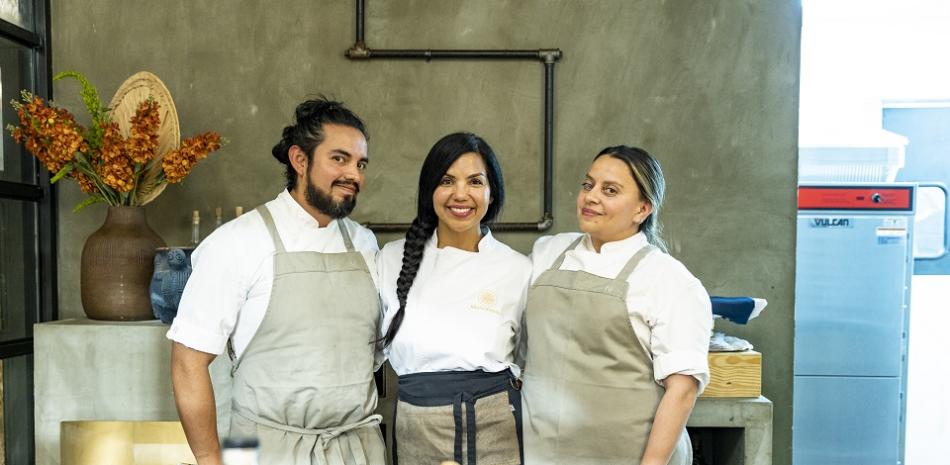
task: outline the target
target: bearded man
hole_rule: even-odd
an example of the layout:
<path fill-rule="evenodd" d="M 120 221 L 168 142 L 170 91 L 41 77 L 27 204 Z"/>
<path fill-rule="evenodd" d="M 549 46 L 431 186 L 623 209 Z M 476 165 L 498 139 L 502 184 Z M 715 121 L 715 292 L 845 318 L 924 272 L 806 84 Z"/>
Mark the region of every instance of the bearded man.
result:
<path fill-rule="evenodd" d="M 260 463 L 301 465 L 320 464 L 384 464 L 385 446 L 378 426 L 381 418 L 373 413 L 378 399 L 373 374 L 382 360 L 376 349 L 380 313 L 375 274 L 376 239 L 372 232 L 347 218 L 364 183 L 368 163 L 366 130 L 363 121 L 341 103 L 321 98 L 303 102 L 295 108 L 295 123 L 284 128 L 281 140 L 271 152 L 286 168 L 287 187 L 275 199 L 213 231 L 192 254 L 193 271 L 182 296 L 178 314 L 166 336 L 173 341 L 171 369 L 177 409 L 189 443 L 199 465 L 221 463 L 214 394 L 208 367 L 215 357 L 227 350 L 231 359 L 232 395 L 229 437 L 257 437 L 260 445 Z"/>

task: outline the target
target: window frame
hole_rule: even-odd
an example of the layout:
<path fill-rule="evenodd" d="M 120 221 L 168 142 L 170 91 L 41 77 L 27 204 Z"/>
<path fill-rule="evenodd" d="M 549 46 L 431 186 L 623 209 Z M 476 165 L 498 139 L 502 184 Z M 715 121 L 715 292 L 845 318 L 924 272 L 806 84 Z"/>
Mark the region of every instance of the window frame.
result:
<path fill-rule="evenodd" d="M 18 310 L 24 312 L 28 323 L 51 321 L 58 318 L 57 285 L 57 203 L 55 187 L 49 183 L 51 175 L 38 163 L 33 163 L 36 184 L 22 182 L 0 181 L 0 198 L 36 203 L 37 209 L 36 228 L 37 239 L 35 252 L 38 266 L 33 277 L 36 287 L 36 308 L 23 308 Z M 25 47 L 31 50 L 32 84 L 35 93 L 47 99 L 52 98 L 52 84 L 50 42 L 50 0 L 32 0 L 34 32 L 0 19 L 0 37 Z M 33 337 L 25 337 L 0 342 L 0 360 L 33 354 Z M 13 308 L 4 311 L 19 311 Z"/>

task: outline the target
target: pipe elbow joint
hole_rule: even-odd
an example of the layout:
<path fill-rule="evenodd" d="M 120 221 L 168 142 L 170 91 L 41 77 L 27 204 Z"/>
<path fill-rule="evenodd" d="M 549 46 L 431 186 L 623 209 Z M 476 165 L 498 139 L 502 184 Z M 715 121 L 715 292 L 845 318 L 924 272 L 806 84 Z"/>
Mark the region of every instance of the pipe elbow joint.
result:
<path fill-rule="evenodd" d="M 352 47 L 345 52 L 346 57 L 350 59 L 368 59 L 370 56 L 370 50 L 366 46 L 364 42 L 360 41 L 355 43 Z"/>
<path fill-rule="evenodd" d="M 542 61 L 547 64 L 552 64 L 559 60 L 562 56 L 561 50 L 557 49 L 543 49 L 538 51 L 538 55 L 541 60 Z"/>
<path fill-rule="evenodd" d="M 540 232 L 546 231 L 552 227 L 554 219 L 552 214 L 548 212 L 545 212 L 540 222 L 537 223 L 537 230 Z"/>

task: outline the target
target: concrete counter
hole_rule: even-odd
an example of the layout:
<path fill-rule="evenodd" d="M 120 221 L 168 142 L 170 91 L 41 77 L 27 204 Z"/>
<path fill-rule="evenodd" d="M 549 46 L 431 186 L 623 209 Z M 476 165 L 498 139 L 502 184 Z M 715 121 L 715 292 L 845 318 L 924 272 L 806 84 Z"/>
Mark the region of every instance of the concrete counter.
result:
<path fill-rule="evenodd" d="M 170 342 L 164 337 L 168 327 L 156 320 L 137 322 L 109 322 L 74 319 L 34 325 L 35 357 L 35 420 L 36 464 L 41 465 L 59 465 L 61 461 L 60 442 L 61 422 L 84 420 L 178 421 L 170 377 Z M 763 397 L 749 399 L 700 398 L 687 425 L 701 440 L 705 438 L 716 450 L 713 464 L 772 465 L 772 403 Z M 212 366 L 212 375 L 217 387 L 227 376 L 228 360 L 220 357 Z M 219 397 L 219 410 L 225 410 Z"/>
<path fill-rule="evenodd" d="M 34 406 L 36 461 L 37 465 L 59 465 L 61 461 L 61 422 L 89 420 L 152 421 L 178 421 L 170 375 L 170 356 L 171 342 L 164 337 L 169 327 L 157 320 L 130 322 L 111 322 L 82 319 L 69 319 L 34 325 Z M 212 377 L 217 387 L 227 376 L 228 359 L 220 358 L 212 364 Z"/>

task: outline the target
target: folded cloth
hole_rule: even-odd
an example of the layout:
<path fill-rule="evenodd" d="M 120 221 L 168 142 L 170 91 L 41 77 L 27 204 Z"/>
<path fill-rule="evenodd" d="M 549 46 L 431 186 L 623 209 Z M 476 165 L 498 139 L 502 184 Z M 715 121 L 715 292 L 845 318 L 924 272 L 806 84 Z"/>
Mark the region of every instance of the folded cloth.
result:
<path fill-rule="evenodd" d="M 753 349 L 753 345 L 749 342 L 743 339 L 731 336 L 728 336 L 720 332 L 714 332 L 710 339 L 709 350 L 711 352 L 727 352 L 751 350 Z"/>
<path fill-rule="evenodd" d="M 756 299 L 749 297 L 731 297 L 711 296 L 710 298 L 712 305 L 712 313 L 737 324 L 747 324 L 749 320 L 753 319 L 760 314 L 767 304 L 766 299 Z"/>

